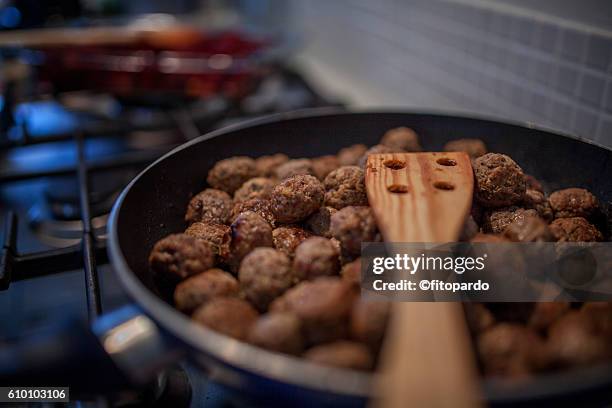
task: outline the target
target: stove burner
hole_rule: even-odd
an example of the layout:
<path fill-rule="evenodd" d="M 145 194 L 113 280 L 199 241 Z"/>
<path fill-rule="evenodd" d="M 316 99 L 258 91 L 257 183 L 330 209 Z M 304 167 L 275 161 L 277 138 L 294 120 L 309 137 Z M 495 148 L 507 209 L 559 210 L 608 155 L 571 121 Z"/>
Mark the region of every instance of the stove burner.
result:
<path fill-rule="evenodd" d="M 32 207 L 28 213 L 28 224 L 31 229 L 39 240 L 50 247 L 61 248 L 67 247 L 78 244 L 82 238 L 83 225 L 81 220 L 52 219 L 48 215 L 48 211 L 42 204 L 37 204 Z M 102 239 L 106 239 L 106 229 L 109 213 L 92 218 L 92 226 L 96 237 Z"/>

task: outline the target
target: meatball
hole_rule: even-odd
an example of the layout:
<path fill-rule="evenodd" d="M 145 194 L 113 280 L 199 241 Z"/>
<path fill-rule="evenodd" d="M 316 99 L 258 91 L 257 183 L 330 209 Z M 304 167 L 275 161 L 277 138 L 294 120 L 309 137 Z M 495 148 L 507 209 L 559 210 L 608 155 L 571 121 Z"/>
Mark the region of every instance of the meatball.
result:
<path fill-rule="evenodd" d="M 366 145 L 360 144 L 356 144 L 351 146 L 344 148 L 339 151 L 337 156 L 338 158 L 339 165 L 344 166 L 353 165 L 357 165 L 360 159 L 368 149 Z"/>
<path fill-rule="evenodd" d="M 209 172 L 207 178 L 208 184 L 214 188 L 233 194 L 239 188 L 248 180 L 258 175 L 255 165 L 255 161 L 248 157 L 239 156 L 226 159 L 217 162 Z"/>
<path fill-rule="evenodd" d="M 497 234 L 493 234 L 477 233 L 475 236 L 470 239 L 470 242 L 475 243 L 500 243 L 509 242 L 508 239 L 501 235 Z"/>
<path fill-rule="evenodd" d="M 464 152 L 468 154 L 470 158 L 475 159 L 486 154 L 487 150 L 486 146 L 483 141 L 479 139 L 474 139 L 466 138 L 464 139 L 459 139 L 453 140 L 448 142 L 444 145 L 443 150 L 449 152 Z"/>
<path fill-rule="evenodd" d="M 284 253 L 291 258 L 294 257 L 296 248 L 305 240 L 312 236 L 311 233 L 299 227 L 291 226 L 287 226 L 283 227 L 279 227 L 273 230 L 273 239 L 275 248 Z"/>
<path fill-rule="evenodd" d="M 196 309 L 191 318 L 196 322 L 220 333 L 236 339 L 244 341 L 246 339 L 251 327 L 256 321 L 258 317 L 257 311 L 247 302 L 241 299 L 234 297 L 216 297 Z"/>
<path fill-rule="evenodd" d="M 346 338 L 348 331 L 348 321 L 354 299 L 358 296 L 358 289 L 336 277 L 321 277 L 311 281 L 303 281 L 275 300 L 269 307 L 272 312 L 292 312 L 301 320 L 306 341 L 309 344 L 316 344 Z"/>
<path fill-rule="evenodd" d="M 368 205 L 368 200 L 365 186 L 364 173 L 362 169 L 356 166 L 343 166 L 331 172 L 324 180 L 325 194 L 325 205 L 338 209 L 348 206 L 364 206 Z"/>
<path fill-rule="evenodd" d="M 318 157 L 311 160 L 312 163 L 313 173 L 319 180 L 323 181 L 328 174 L 340 166 L 338 160 L 337 156 L 333 155 L 328 155 L 324 156 Z"/>
<path fill-rule="evenodd" d="M 503 233 L 508 226 L 514 222 L 522 220 L 527 217 L 537 217 L 537 211 L 530 209 L 526 209 L 513 206 L 511 207 L 503 208 L 489 211 L 483 215 L 483 231 L 498 234 Z"/>
<path fill-rule="evenodd" d="M 379 144 L 371 147 L 361 157 L 358 162 L 359 167 L 364 168 L 367 162 L 367 159 L 370 154 L 376 154 L 397 153 L 401 153 L 405 151 L 400 148 L 396 148 L 383 145 Z"/>
<path fill-rule="evenodd" d="M 526 181 L 522 169 L 509 157 L 503 154 L 489 153 L 475 159 L 473 163 L 475 178 L 475 198 L 481 205 L 491 208 L 510 206 L 522 201 L 526 190 Z"/>
<path fill-rule="evenodd" d="M 334 208 L 326 206 L 321 206 L 318 211 L 314 213 L 306 220 L 306 224 L 307 228 L 315 234 L 328 238 L 332 237 L 331 236 L 330 227 L 331 217 L 337 210 Z"/>
<path fill-rule="evenodd" d="M 415 131 L 406 127 L 399 127 L 397 128 L 391 129 L 386 132 L 381 139 L 380 144 L 395 149 L 408 152 L 419 152 L 423 150 L 419 143 L 418 137 Z"/>
<path fill-rule="evenodd" d="M 527 189 L 530 189 L 542 192 L 543 194 L 544 190 L 542 184 L 533 176 L 525 173 L 525 177 L 527 185 Z"/>
<path fill-rule="evenodd" d="M 272 300 L 279 296 L 292 286 L 299 281 L 298 274 L 291 269 L 291 263 L 288 257 L 283 253 L 272 248 L 265 248 L 256 248 L 244 257 L 240 265 L 238 277 L 241 287 L 248 300 L 260 310 L 265 311 Z"/>
<path fill-rule="evenodd" d="M 226 225 L 215 223 L 195 222 L 188 227 L 185 231 L 185 234 L 205 241 L 209 243 L 212 250 L 221 260 L 225 260 L 229 257 L 231 238 L 231 228 Z"/>
<path fill-rule="evenodd" d="M 478 337 L 477 346 L 484 370 L 486 375 L 502 375 L 512 377 L 524 377 L 541 370 L 547 366 L 549 362 L 548 355 L 544 341 L 536 332 L 521 325 L 505 323 L 500 323 L 487 330 Z"/>
<path fill-rule="evenodd" d="M 262 156 L 255 160 L 255 165 L 258 175 L 264 177 L 270 177 L 274 175 L 274 170 L 280 165 L 288 161 L 289 159 L 287 155 L 280 153 L 272 155 Z"/>
<path fill-rule="evenodd" d="M 595 213 L 599 206 L 597 198 L 591 193 L 588 190 L 580 188 L 566 188 L 568 189 L 559 190 L 552 193 L 549 198 L 549 202 L 554 214 L 555 218 L 564 218 L 579 217 L 588 218 Z"/>
<path fill-rule="evenodd" d="M 549 242 L 555 240 L 546 222 L 538 216 L 527 215 L 527 216 L 518 217 L 517 219 L 506 227 L 503 234 L 511 241 L 520 242 Z"/>
<path fill-rule="evenodd" d="M 260 317 L 251 328 L 248 337 L 248 342 L 256 346 L 269 350 L 288 354 L 297 355 L 302 353 L 304 340 L 301 331 L 301 322 L 295 315 L 288 313 L 270 313 Z"/>
<path fill-rule="evenodd" d="M 264 177 L 255 177 L 245 182 L 239 189 L 235 191 L 234 195 L 234 199 L 236 202 L 245 201 L 255 198 L 268 199 L 276 183 L 272 179 Z"/>
<path fill-rule="evenodd" d="M 274 188 L 271 200 L 272 206 L 272 210 L 277 221 L 283 223 L 292 223 L 300 221 L 317 211 L 323 202 L 325 191 L 320 181 L 313 176 L 307 175 L 296 175 L 284 180 Z"/>
<path fill-rule="evenodd" d="M 245 201 L 239 201 L 234 205 L 230 219 L 233 223 L 239 215 L 243 213 L 248 211 L 253 212 L 261 216 L 265 220 L 272 226 L 276 225 L 275 224 L 275 218 L 272 210 L 271 201 L 266 199 L 260 198 L 252 198 Z"/>
<path fill-rule="evenodd" d="M 369 346 L 372 351 L 377 352 L 381 346 L 386 329 L 390 310 L 390 304 L 386 301 L 370 301 L 363 299 L 359 299 L 353 306 L 351 314 L 350 329 L 351 338 L 361 342 Z"/>
<path fill-rule="evenodd" d="M 493 315 L 484 305 L 477 303 L 465 303 L 464 306 L 466 317 L 467 324 L 469 328 L 472 333 L 477 334 L 481 333 L 493 326 L 495 323 L 495 319 Z"/>
<path fill-rule="evenodd" d="M 303 159 L 294 159 L 280 165 L 275 169 L 274 174 L 277 179 L 282 180 L 297 175 L 315 175 L 311 159 L 301 158 Z"/>
<path fill-rule="evenodd" d="M 215 259 L 215 256 L 210 245 L 206 241 L 200 240 L 185 234 L 172 234 L 162 239 L 155 244 L 149 256 L 149 263 L 151 268 L 158 276 L 171 282 L 175 282 L 185 278 L 202 272 L 213 267 Z"/>
<path fill-rule="evenodd" d="M 537 190 L 528 188 L 526 191 L 523 203 L 524 207 L 531 209 L 535 209 L 541 218 L 548 222 L 552 221 L 553 217 L 553 211 L 548 201 L 542 192 Z"/>
<path fill-rule="evenodd" d="M 597 228 L 582 217 L 574 217 L 572 218 L 559 218 L 554 220 L 550 225 L 550 229 L 555 239 L 561 242 L 589 242 L 602 241 L 603 237 L 601 233 Z"/>
<path fill-rule="evenodd" d="M 359 286 L 361 283 L 361 258 L 358 258 L 346 264 L 341 268 L 340 274 L 343 280 L 355 285 Z"/>
<path fill-rule="evenodd" d="M 528 322 L 528 326 L 536 330 L 541 331 L 548 329 L 548 327 L 566 313 L 570 308 L 570 304 L 567 302 L 540 302 L 535 304 L 534 308 Z"/>
<path fill-rule="evenodd" d="M 177 308 L 186 313 L 190 313 L 198 307 L 216 297 L 226 297 L 237 296 L 239 292 L 239 285 L 237 280 L 230 274 L 220 269 L 214 268 L 188 278 L 177 285 L 174 292 L 174 301 Z"/>
<path fill-rule="evenodd" d="M 258 247 L 273 247 L 272 228 L 269 223 L 256 213 L 248 211 L 243 213 L 238 216 L 232 225 L 232 234 L 231 253 L 229 263 L 232 271 L 237 271 L 242 260 L 249 252 Z"/>
<path fill-rule="evenodd" d="M 293 270 L 303 279 L 307 279 L 311 280 L 320 276 L 328 276 L 337 274 L 340 267 L 339 252 L 332 242 L 328 239 L 316 236 L 307 239 L 300 244 L 296 249 L 295 253 L 295 257 L 293 261 Z"/>
<path fill-rule="evenodd" d="M 224 224 L 228 222 L 232 210 L 233 204 L 232 198 L 224 191 L 213 189 L 206 189 L 193 197 L 189 202 L 185 217 L 186 222 L 191 223 L 200 221 L 205 222 Z"/>
<path fill-rule="evenodd" d="M 359 256 L 361 249 L 361 243 L 365 241 L 374 241 L 377 231 L 377 226 L 370 207 L 363 207 L 350 206 L 343 208 L 331 216 L 331 235 L 340 241 L 343 253 L 353 256 Z"/>
<path fill-rule="evenodd" d="M 348 369 L 365 370 L 371 370 L 374 365 L 374 359 L 367 347 L 360 343 L 348 341 L 338 341 L 332 343 L 324 344 L 311 348 L 304 353 L 304 358 L 318 364 Z"/>

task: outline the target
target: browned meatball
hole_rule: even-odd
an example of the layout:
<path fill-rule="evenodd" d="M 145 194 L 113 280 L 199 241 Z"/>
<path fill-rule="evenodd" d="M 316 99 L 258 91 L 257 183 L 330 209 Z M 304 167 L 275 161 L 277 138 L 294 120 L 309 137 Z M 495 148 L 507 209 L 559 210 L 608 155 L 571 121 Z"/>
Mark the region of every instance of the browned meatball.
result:
<path fill-rule="evenodd" d="M 280 165 L 275 169 L 274 174 L 277 179 L 282 180 L 297 175 L 315 175 L 311 159 L 302 158 L 300 159 L 294 159 Z"/>
<path fill-rule="evenodd" d="M 198 307 L 216 297 L 229 297 L 238 295 L 239 291 L 239 285 L 237 280 L 230 274 L 220 269 L 214 268 L 188 278 L 177 285 L 174 292 L 174 301 L 177 308 L 186 313 L 190 313 Z"/>
<path fill-rule="evenodd" d="M 329 238 L 331 237 L 330 227 L 331 217 L 337 210 L 334 208 L 326 206 L 321 206 L 319 210 L 311 215 L 306 221 L 306 225 L 314 234 Z"/>
<path fill-rule="evenodd" d="M 271 200 L 273 212 L 277 221 L 283 223 L 292 223 L 301 221 L 318 210 L 323 202 L 325 191 L 320 181 L 313 176 L 307 175 L 297 175 L 284 180 L 274 188 Z"/>
<path fill-rule="evenodd" d="M 511 241 L 520 242 L 549 242 L 555 240 L 546 222 L 538 216 L 526 215 L 528 216 L 517 217 L 517 219 L 506 227 L 503 234 Z"/>
<path fill-rule="evenodd" d="M 301 353 L 304 346 L 304 341 L 301 332 L 301 322 L 295 315 L 288 313 L 269 313 L 260 317 L 251 328 L 248 337 L 248 341 L 252 344 L 265 349 L 288 354 L 297 355 Z"/>
<path fill-rule="evenodd" d="M 206 241 L 200 240 L 185 234 L 172 234 L 162 239 L 155 244 L 149 256 L 149 263 L 151 268 L 159 277 L 174 282 L 202 272 L 213 267 L 214 263 L 215 257 L 210 245 Z"/>
<path fill-rule="evenodd" d="M 222 260 L 226 260 L 228 257 L 230 252 L 231 234 L 231 228 L 226 225 L 215 223 L 195 222 L 188 227 L 185 231 L 186 234 L 205 241 L 209 243 L 212 250 Z"/>
<path fill-rule="evenodd" d="M 233 223 L 239 215 L 243 213 L 248 211 L 253 212 L 261 216 L 265 220 L 273 227 L 275 224 L 275 218 L 272 209 L 271 201 L 266 199 L 260 198 L 252 198 L 245 201 L 239 201 L 234 205 L 230 219 Z"/>
<path fill-rule="evenodd" d="M 232 198 L 224 191 L 213 189 L 206 189 L 196 195 L 190 200 L 185 217 L 185 220 L 189 223 L 198 222 L 198 221 L 224 224 L 228 222 L 232 210 L 233 204 Z"/>
<path fill-rule="evenodd" d="M 549 359 L 544 341 L 532 330 L 517 324 L 502 323 L 494 326 L 480 335 L 477 342 L 478 350 L 483 366 L 486 375 L 501 375 L 511 377 L 524 377 L 541 370 L 548 365 Z"/>
<path fill-rule="evenodd" d="M 371 154 L 399 153 L 405 152 L 400 148 L 396 148 L 383 145 L 379 144 L 371 147 L 361 157 L 358 162 L 359 167 L 364 168 L 367 162 L 367 157 Z"/>
<path fill-rule="evenodd" d="M 587 319 L 578 311 L 571 311 L 559 319 L 550 327 L 548 344 L 552 357 L 556 364 L 563 366 L 574 366 L 585 365 L 599 362 L 612 357 L 612 341 L 597 333 L 597 327 L 591 319 Z"/>
<path fill-rule="evenodd" d="M 390 311 L 390 304 L 386 301 L 370 301 L 363 299 L 359 299 L 353 306 L 351 314 L 350 331 L 351 337 L 355 340 L 359 341 L 367 345 L 374 351 L 378 351 L 382 343 L 386 329 Z"/>
<path fill-rule="evenodd" d="M 249 252 L 258 247 L 273 247 L 272 228 L 269 223 L 256 213 L 248 211 L 239 215 L 231 226 L 232 230 L 232 237 L 231 252 L 229 262 L 232 271 L 237 271 L 242 260 Z"/>
<path fill-rule="evenodd" d="M 469 328 L 472 333 L 477 334 L 481 333 L 493 326 L 495 323 L 495 319 L 492 313 L 483 305 L 479 303 L 465 303 L 464 306 L 466 316 L 466 320 Z"/>
<path fill-rule="evenodd" d="M 274 175 L 274 170 L 280 165 L 288 161 L 289 159 L 287 155 L 280 153 L 272 155 L 262 156 L 255 160 L 255 165 L 258 175 L 265 177 L 270 177 Z"/>
<path fill-rule="evenodd" d="M 273 239 L 275 248 L 284 253 L 292 259 L 295 255 L 295 250 L 302 242 L 312 236 L 311 233 L 299 227 L 291 226 L 287 226 L 283 227 L 279 227 L 273 230 Z"/>
<path fill-rule="evenodd" d="M 272 179 L 264 177 L 255 177 L 245 182 L 239 189 L 235 191 L 234 196 L 234 200 L 238 202 L 240 201 L 244 201 L 255 198 L 268 199 L 276 183 Z"/>
<path fill-rule="evenodd" d="M 380 144 L 395 149 L 397 149 L 408 152 L 419 152 L 423 150 L 419 143 L 418 137 L 415 131 L 406 127 L 399 127 L 397 128 L 391 129 L 386 132 L 381 139 Z"/>
<path fill-rule="evenodd" d="M 553 211 L 549 203 L 544 194 L 540 191 L 533 189 L 527 188 L 524 199 L 523 204 L 526 208 L 535 209 L 538 213 L 541 218 L 548 222 L 552 221 L 553 217 Z"/>
<path fill-rule="evenodd" d="M 244 183 L 248 180 L 258 175 L 255 165 L 255 161 L 248 157 L 239 156 L 222 160 L 216 163 L 209 172 L 207 178 L 208 184 L 214 188 L 233 194 Z"/>
<path fill-rule="evenodd" d="M 234 297 L 215 297 L 195 310 L 192 319 L 196 322 L 220 333 L 242 341 L 246 340 L 249 331 L 251 327 L 256 321 L 258 317 L 257 311 L 247 302 L 241 299 Z"/>
<path fill-rule="evenodd" d="M 340 272 L 342 279 L 352 284 L 359 286 L 361 283 L 361 258 L 358 258 L 346 264 L 344 264 Z"/>
<path fill-rule="evenodd" d="M 289 290 L 270 305 L 270 310 L 274 312 L 292 312 L 301 320 L 307 344 L 316 344 L 345 338 L 348 332 L 348 320 L 354 299 L 358 294 L 358 290 L 352 285 L 336 277 L 321 277 L 311 281 L 304 281 Z"/>
<path fill-rule="evenodd" d="M 535 304 L 534 308 L 528 322 L 528 326 L 536 330 L 541 331 L 548 329 L 548 327 L 566 313 L 570 308 L 570 304 L 567 302 L 540 302 Z"/>
<path fill-rule="evenodd" d="M 367 146 L 362 144 L 357 144 L 341 149 L 338 153 L 338 161 L 340 166 L 357 165 L 360 159 L 367 150 Z"/>
<path fill-rule="evenodd" d="M 537 211 L 530 209 L 526 209 L 513 206 L 504 208 L 492 210 L 485 213 L 483 219 L 483 231 L 490 233 L 500 234 L 504 232 L 507 227 L 514 222 L 518 221 L 531 216 L 537 217 Z"/>
<path fill-rule="evenodd" d="M 530 189 L 542 192 L 543 194 L 544 190 L 542 185 L 534 176 L 527 174 L 525 174 L 526 184 L 527 182 L 527 188 Z"/>
<path fill-rule="evenodd" d="M 508 239 L 498 234 L 493 234 L 477 233 L 475 236 L 470 239 L 470 242 L 477 243 L 500 243 L 509 242 Z"/>
<path fill-rule="evenodd" d="M 238 276 L 241 287 L 248 300 L 260 310 L 265 311 L 272 300 L 279 296 L 300 280 L 298 273 L 292 270 L 289 258 L 281 252 L 272 248 L 266 248 L 262 247 L 255 249 L 245 256 L 240 265 Z"/>
<path fill-rule="evenodd" d="M 325 196 L 325 205 L 338 209 L 348 206 L 364 206 L 368 204 L 365 185 L 364 174 L 363 170 L 356 166 L 343 166 L 331 172 L 324 180 L 324 186 L 326 191 Z"/>
<path fill-rule="evenodd" d="M 443 150 L 449 152 L 464 152 L 468 154 L 470 158 L 475 159 L 486 154 L 488 152 L 486 146 L 482 140 L 478 139 L 464 138 L 466 139 L 458 139 L 450 141 L 445 144 Z"/>
<path fill-rule="evenodd" d="M 295 253 L 295 257 L 293 261 L 293 269 L 297 275 L 304 279 L 313 279 L 320 276 L 329 276 L 337 274 L 340 267 L 339 252 L 332 242 L 328 239 L 316 236 L 307 239 L 300 244 L 296 249 Z"/>
<path fill-rule="evenodd" d="M 337 156 L 333 155 L 328 155 L 324 156 L 318 157 L 311 160 L 314 174 L 319 180 L 323 181 L 328 174 L 340 166 Z"/>
<path fill-rule="evenodd" d="M 552 193 L 548 199 L 554 213 L 555 218 L 562 218 L 581 217 L 588 218 L 595 213 L 599 205 L 596 197 L 586 189 L 578 188 L 566 188 L 568 189 L 559 190 Z"/>
<path fill-rule="evenodd" d="M 371 370 L 374 365 L 374 359 L 367 347 L 360 343 L 348 341 L 339 341 L 331 343 L 325 344 L 313 347 L 304 353 L 304 358 L 318 364 L 348 369 L 365 370 Z"/>
<path fill-rule="evenodd" d="M 343 208 L 331 216 L 331 228 L 332 236 L 339 240 L 341 244 L 342 251 L 351 256 L 358 256 L 361 251 L 361 243 L 367 241 L 374 241 L 377 231 L 377 226 L 370 207 L 360 207 L 350 206 Z"/>
<path fill-rule="evenodd" d="M 602 241 L 603 237 L 601 233 L 597 228 L 582 217 L 574 217 L 572 218 L 559 218 L 554 220 L 550 225 L 550 230 L 557 241 L 564 242 L 589 242 Z"/>
<path fill-rule="evenodd" d="M 493 153 L 489 153 L 475 159 L 473 163 L 475 178 L 475 197 L 480 204 L 486 207 L 501 207 L 510 206 L 522 201 L 526 190 L 526 181 L 522 169 L 508 156 L 501 154 Z"/>

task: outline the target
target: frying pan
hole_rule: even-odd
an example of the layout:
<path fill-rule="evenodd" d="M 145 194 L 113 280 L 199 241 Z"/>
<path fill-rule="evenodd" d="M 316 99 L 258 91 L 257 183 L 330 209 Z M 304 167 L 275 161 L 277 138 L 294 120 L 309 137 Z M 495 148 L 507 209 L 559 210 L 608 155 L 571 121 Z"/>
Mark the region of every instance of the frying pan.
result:
<path fill-rule="evenodd" d="M 276 115 L 219 130 L 197 138 L 167 154 L 147 168 L 128 185 L 115 204 L 109 224 L 109 253 L 112 264 L 122 284 L 137 306 L 107 315 L 97 322 L 94 329 L 113 365 L 130 378 L 142 381 L 166 361 L 185 355 L 216 381 L 240 390 L 241 394 L 266 405 L 311 405 L 362 406 L 371 395 L 371 374 L 319 366 L 291 357 L 269 352 L 232 339 L 196 325 L 172 307 L 167 289 L 156 286 L 147 264 L 148 255 L 155 242 L 168 234 L 185 230 L 184 212 L 190 198 L 205 187 L 206 174 L 217 160 L 236 155 L 257 156 L 282 152 L 292 157 L 311 157 L 335 153 L 341 148 L 357 143 L 376 144 L 384 132 L 392 127 L 409 126 L 417 132 L 425 150 L 438 150 L 450 139 L 473 137 L 482 139 L 492 151 L 506 153 L 515 159 L 526 172 L 541 180 L 548 191 L 564 187 L 579 186 L 590 190 L 602 201 L 608 221 L 612 192 L 612 151 L 591 142 L 526 125 L 435 113 L 389 112 L 346 112 L 335 108 L 309 110 Z M 493 406 L 557 404 L 601 405 L 612 400 L 612 365 L 603 365 L 538 376 L 522 382 L 483 381 L 484 395 Z M 605 222 L 602 226 L 609 237 L 609 226 Z"/>

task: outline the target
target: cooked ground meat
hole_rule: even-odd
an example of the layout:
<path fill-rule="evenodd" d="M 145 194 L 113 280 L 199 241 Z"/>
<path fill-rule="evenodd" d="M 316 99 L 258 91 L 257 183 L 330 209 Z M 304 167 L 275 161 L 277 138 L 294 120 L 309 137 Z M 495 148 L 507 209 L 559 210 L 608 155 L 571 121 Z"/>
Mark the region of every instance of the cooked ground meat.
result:
<path fill-rule="evenodd" d="M 340 272 L 342 279 L 352 284 L 359 286 L 361 283 L 361 258 L 358 258 L 346 264 L 344 264 Z"/>
<path fill-rule="evenodd" d="M 271 201 L 267 199 L 261 198 L 252 198 L 245 201 L 239 201 L 234 205 L 230 219 L 233 223 L 239 215 L 243 213 L 248 211 L 256 213 L 269 223 L 273 227 L 275 224 L 275 218 L 272 209 Z"/>
<path fill-rule="evenodd" d="M 290 313 L 269 313 L 260 317 L 251 328 L 248 337 L 249 343 L 268 350 L 294 355 L 298 355 L 303 351 L 304 345 L 304 340 L 301 331 L 301 322 L 296 316 Z"/>
<path fill-rule="evenodd" d="M 299 227 L 291 226 L 286 226 L 282 227 L 279 227 L 273 230 L 273 239 L 275 248 L 284 253 L 292 259 L 295 255 L 295 250 L 302 242 L 313 235 L 311 233 Z"/>
<path fill-rule="evenodd" d="M 238 277 L 241 287 L 247 299 L 261 311 L 265 311 L 272 300 L 279 296 L 300 280 L 300 275 L 291 268 L 291 263 L 288 257 L 283 253 L 275 249 L 262 247 L 255 249 L 245 256 L 240 265 Z"/>
<path fill-rule="evenodd" d="M 189 314 L 198 307 L 216 297 L 226 297 L 237 296 L 239 292 L 239 285 L 237 280 L 230 274 L 218 268 L 213 268 L 199 274 L 189 277 L 177 285 L 174 292 L 174 301 L 177 309 Z"/>
<path fill-rule="evenodd" d="M 248 211 L 243 213 L 238 216 L 232 225 L 232 236 L 231 253 L 229 263 L 232 271 L 237 271 L 242 260 L 249 252 L 258 247 L 273 247 L 272 228 L 269 223 L 256 213 Z"/>
<path fill-rule="evenodd" d="M 470 331 L 474 334 L 478 334 L 483 332 L 491 327 L 495 324 L 495 319 L 492 313 L 483 305 L 479 303 L 465 303 L 464 308 L 466 316 L 466 320 Z"/>
<path fill-rule="evenodd" d="M 185 231 L 185 234 L 205 241 L 209 243 L 211 248 L 221 261 L 227 260 L 230 254 L 231 234 L 231 228 L 226 225 L 215 223 L 195 222 L 188 227 Z"/>
<path fill-rule="evenodd" d="M 287 155 L 280 153 L 272 155 L 262 156 L 255 160 L 255 165 L 258 175 L 264 177 L 270 177 L 274 175 L 274 170 L 280 165 L 288 161 L 289 159 Z"/>
<path fill-rule="evenodd" d="M 553 218 L 553 211 L 549 203 L 544 194 L 540 191 L 533 189 L 528 188 L 525 194 L 523 204 L 525 208 L 534 209 L 538 212 L 539 216 L 547 222 L 551 222 Z"/>
<path fill-rule="evenodd" d="M 377 226 L 370 207 L 362 207 L 350 206 L 343 208 L 331 216 L 331 233 L 341 244 L 342 251 L 350 256 L 359 256 L 361 249 L 361 243 L 365 241 L 374 241 L 377 231 Z"/>
<path fill-rule="evenodd" d="M 149 264 L 154 273 L 163 279 L 174 282 L 205 271 L 213 267 L 215 259 L 215 256 L 209 243 L 185 234 L 172 234 L 162 239 L 155 244 L 149 256 Z"/>
<path fill-rule="evenodd" d="M 276 182 L 269 178 L 263 177 L 255 177 L 245 182 L 239 189 L 235 191 L 234 195 L 234 199 L 236 202 L 249 200 L 255 198 L 268 199 Z"/>
<path fill-rule="evenodd" d="M 450 141 L 444 145 L 443 150 L 449 152 L 464 152 L 468 154 L 470 158 L 475 159 L 486 154 L 488 152 L 486 146 L 482 140 L 476 139 L 467 138 L 465 139 L 458 139 Z"/>
<path fill-rule="evenodd" d="M 270 305 L 270 310 L 274 312 L 292 312 L 301 320 L 307 344 L 316 344 L 346 338 L 348 331 L 348 320 L 354 299 L 358 294 L 358 289 L 336 277 L 321 277 L 311 281 L 304 281 L 289 290 Z"/>
<path fill-rule="evenodd" d="M 311 159 L 302 158 L 300 159 L 294 159 L 280 165 L 275 169 L 274 173 L 275 177 L 279 180 L 283 180 L 290 177 L 297 175 L 315 175 Z"/>
<path fill-rule="evenodd" d="M 324 180 L 324 186 L 326 191 L 325 196 L 325 205 L 338 209 L 348 206 L 363 206 L 368 205 L 368 201 L 366 193 L 364 174 L 363 170 L 356 166 L 343 166 L 331 172 Z"/>
<path fill-rule="evenodd" d="M 301 221 L 318 210 L 323 202 L 325 192 L 323 186 L 320 181 L 313 176 L 307 175 L 297 175 L 284 180 L 274 188 L 271 200 L 272 204 L 272 210 L 277 221 L 281 223 L 292 223 Z"/>
<path fill-rule="evenodd" d="M 247 302 L 241 299 L 234 297 L 216 297 L 196 309 L 191 318 L 196 322 L 220 333 L 236 339 L 244 341 L 246 339 L 251 327 L 256 321 L 258 317 L 257 311 Z"/>
<path fill-rule="evenodd" d="M 470 242 L 477 243 L 496 243 L 509 242 L 508 239 L 499 234 L 495 234 L 477 233 L 475 236 L 470 239 Z"/>
<path fill-rule="evenodd" d="M 380 144 L 371 147 L 361 157 L 358 162 L 358 167 L 365 168 L 367 161 L 367 157 L 371 154 L 399 153 L 405 152 L 399 148 L 394 148 Z"/>
<path fill-rule="evenodd" d="M 387 326 L 390 310 L 390 304 L 386 301 L 375 301 L 360 299 L 354 303 L 351 314 L 350 329 L 351 338 L 361 342 L 369 346 L 372 351 L 376 352 L 380 349 Z"/>
<path fill-rule="evenodd" d="M 555 218 L 564 218 L 579 217 L 588 218 L 595 213 L 599 206 L 597 198 L 591 193 L 588 190 L 580 188 L 568 188 L 553 192 L 548 199 L 554 213 Z"/>
<path fill-rule="evenodd" d="M 331 217 L 337 210 L 334 208 L 326 206 L 322 206 L 306 220 L 306 224 L 307 228 L 315 234 L 328 238 L 332 237 L 331 236 L 330 227 Z"/>
<path fill-rule="evenodd" d="M 505 228 L 503 235 L 512 241 L 519 242 L 547 242 L 554 241 L 554 238 L 546 222 L 538 216 L 527 215 L 525 216 L 519 217 Z"/>
<path fill-rule="evenodd" d="M 545 331 L 552 324 L 567 312 L 570 308 L 570 304 L 567 302 L 537 302 L 535 305 L 527 324 L 530 327 L 538 331 Z"/>
<path fill-rule="evenodd" d="M 324 156 L 318 157 L 311 160 L 314 174 L 319 180 L 323 181 L 328 174 L 340 166 L 337 156 L 333 155 L 328 155 Z"/>
<path fill-rule="evenodd" d="M 522 169 L 509 157 L 503 154 L 489 153 L 475 159 L 473 163 L 475 178 L 475 197 L 478 202 L 485 207 L 494 208 L 509 206 L 522 202 L 526 189 L 526 181 Z"/>
<path fill-rule="evenodd" d="M 589 242 L 602 241 L 603 237 L 601 233 L 597 228 L 582 217 L 574 217 L 572 218 L 559 218 L 554 220 L 550 225 L 550 230 L 557 241 L 564 242 Z"/>
<path fill-rule="evenodd" d="M 371 370 L 374 365 L 374 359 L 367 347 L 360 343 L 348 341 L 339 341 L 331 343 L 325 344 L 313 347 L 304 353 L 304 358 L 318 364 L 348 369 L 365 370 Z"/>
<path fill-rule="evenodd" d="M 226 192 L 232 194 L 244 183 L 248 180 L 258 175 L 255 165 L 255 161 L 248 157 L 238 156 L 218 161 L 209 172 L 207 178 L 208 184 L 212 187 Z"/>
<path fill-rule="evenodd" d="M 318 277 L 336 275 L 340 268 L 339 252 L 332 242 L 328 239 L 316 236 L 307 239 L 300 244 L 296 249 L 293 264 L 293 269 L 297 275 L 303 279 L 307 279 L 311 280 Z"/>
<path fill-rule="evenodd" d="M 535 331 L 518 324 L 500 323 L 482 333 L 478 338 L 477 346 L 481 361 L 486 375 L 496 376 L 501 375 L 511 377 L 526 377 L 533 373 L 540 371 L 549 364 L 549 358 L 544 341 Z"/>
<path fill-rule="evenodd" d="M 200 221 L 205 222 L 224 224 L 228 222 L 233 206 L 232 198 L 224 191 L 213 189 L 206 189 L 193 197 L 189 202 L 185 217 L 186 222 L 191 223 Z"/>
<path fill-rule="evenodd" d="M 338 153 L 338 161 L 340 166 L 357 165 L 360 159 L 367 150 L 367 146 L 362 144 L 357 144 L 341 149 Z"/>
<path fill-rule="evenodd" d="M 503 233 L 508 226 L 514 222 L 522 220 L 526 217 L 537 217 L 537 211 L 530 209 L 526 209 L 514 206 L 508 207 L 489 211 L 484 214 L 482 227 L 484 232 L 499 234 Z"/>
<path fill-rule="evenodd" d="M 527 184 L 527 188 L 530 189 L 542 192 L 543 194 L 544 190 L 542 185 L 534 176 L 527 174 L 525 174 L 526 184 Z"/>
<path fill-rule="evenodd" d="M 381 139 L 380 144 L 391 148 L 409 152 L 418 152 L 422 151 L 416 132 L 410 128 L 404 127 L 400 127 L 391 129 L 386 132 Z"/>

